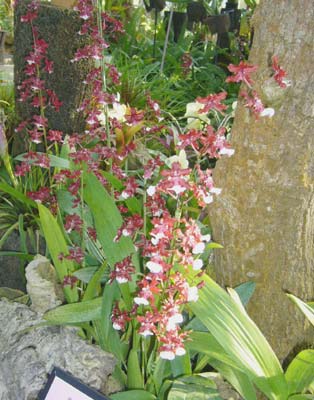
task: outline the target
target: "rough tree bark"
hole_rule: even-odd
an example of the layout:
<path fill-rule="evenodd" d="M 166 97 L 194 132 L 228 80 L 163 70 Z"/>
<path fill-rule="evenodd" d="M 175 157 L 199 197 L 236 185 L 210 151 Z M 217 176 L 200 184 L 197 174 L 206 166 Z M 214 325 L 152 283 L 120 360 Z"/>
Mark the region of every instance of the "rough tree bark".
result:
<path fill-rule="evenodd" d="M 92 66 L 91 62 L 83 61 L 76 63 L 71 62 L 77 49 L 87 44 L 87 38 L 78 34 L 82 23 L 77 14 L 71 10 L 59 8 L 42 2 L 39 8 L 38 16 L 34 23 L 38 30 L 40 35 L 48 44 L 48 57 L 54 64 L 54 70 L 52 74 L 42 74 L 41 78 L 45 80 L 46 88 L 53 89 L 63 103 L 58 113 L 49 106 L 44 111 L 49 120 L 50 128 L 60 130 L 68 134 L 75 132 L 83 132 L 85 128 L 84 116 L 77 110 L 83 99 L 88 95 L 84 81 Z M 14 57 L 15 87 L 18 94 L 18 87 L 26 77 L 24 73 L 25 63 L 25 57 L 32 51 L 33 39 L 30 24 L 20 22 L 21 16 L 25 14 L 29 0 L 19 0 L 15 8 Z M 28 102 L 22 102 L 16 101 L 16 112 L 21 120 L 27 119 L 35 111 Z"/>
<path fill-rule="evenodd" d="M 302 0 L 262 0 L 254 16 L 255 34 L 249 62 L 259 66 L 255 87 L 268 106 L 275 108 L 276 113 L 272 119 L 264 118 L 257 120 L 240 104 L 236 114 L 231 141 L 236 154 L 228 159 L 224 158 L 218 162 L 214 174 L 215 184 L 224 189 L 212 207 L 211 216 L 214 240 L 224 245 L 224 250 L 217 250 L 215 263 L 218 281 L 228 287 L 253 279 L 258 286 L 249 306 L 249 312 L 270 342 L 281 361 L 298 348 L 314 343 L 312 339 L 313 330 L 298 311 L 285 296 L 284 291 L 289 291 L 305 300 L 314 299 L 314 82 L 313 56 L 314 52 L 314 8 Z M 271 73 L 269 62 L 272 55 L 278 55 L 280 64 L 287 72 L 292 84 L 279 98 L 268 86 Z"/>

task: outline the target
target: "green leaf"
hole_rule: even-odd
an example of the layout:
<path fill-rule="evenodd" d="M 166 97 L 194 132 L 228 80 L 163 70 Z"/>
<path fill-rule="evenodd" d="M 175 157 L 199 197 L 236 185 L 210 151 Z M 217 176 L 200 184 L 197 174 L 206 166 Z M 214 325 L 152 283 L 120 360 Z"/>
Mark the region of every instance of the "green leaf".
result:
<path fill-rule="evenodd" d="M 48 154 L 48 155 L 50 162 L 50 166 L 52 167 L 56 167 L 62 169 L 70 169 L 70 161 L 65 158 L 60 157 L 50 154 Z M 21 161 L 25 161 L 25 158 L 26 154 L 20 154 L 14 158 L 16 159 L 14 160 Z M 37 154 L 44 154 L 46 153 L 37 152 Z M 27 160 L 31 163 L 32 163 L 32 160 Z"/>
<path fill-rule="evenodd" d="M 216 340 L 223 348 L 228 355 L 239 367 L 244 372 L 248 375 L 250 379 L 254 379 L 261 390 L 271 399 L 286 399 L 288 390 L 284 375 L 279 361 L 267 341 L 253 321 L 248 316 L 238 296 L 234 290 L 229 289 L 230 296 L 208 276 L 203 277 L 205 285 L 200 291 L 200 295 L 199 300 L 195 303 L 191 303 L 190 307 L 194 313 L 208 329 Z M 263 377 L 268 378 L 269 386 L 264 385 Z"/>
<path fill-rule="evenodd" d="M 254 292 L 256 287 L 256 283 L 252 281 L 248 282 L 246 282 L 234 288 L 241 300 L 241 301 L 245 307 L 247 305 Z"/>
<path fill-rule="evenodd" d="M 89 267 L 81 268 L 73 273 L 73 276 L 77 277 L 80 280 L 85 283 L 89 283 L 94 275 L 99 269 L 99 267 L 95 266 L 91 266 Z M 106 272 L 104 272 L 100 280 L 101 283 L 104 283 L 108 280 L 109 276 Z"/>
<path fill-rule="evenodd" d="M 16 223 L 11 226 L 5 232 L 2 236 L 0 240 L 0 250 L 12 232 L 18 228 L 19 224 L 17 221 Z"/>
<path fill-rule="evenodd" d="M 121 226 L 123 222 L 121 215 L 112 197 L 108 193 L 96 177 L 96 176 L 90 173 L 84 173 L 84 180 L 85 185 L 84 192 L 84 199 L 88 205 L 93 215 L 98 239 L 101 244 L 107 259 L 111 267 L 116 263 L 122 260 L 136 251 L 131 239 L 128 237 L 123 237 L 117 242 L 114 241 L 118 230 Z"/>
<path fill-rule="evenodd" d="M 314 350 L 309 349 L 300 352 L 290 363 L 285 374 L 290 394 L 299 393 L 306 391 L 313 380 L 314 374 Z"/>
<path fill-rule="evenodd" d="M 10 186 L 10 185 L 5 182 L 0 182 L 0 191 L 2 191 L 8 194 L 25 204 L 34 208 L 38 207 L 37 206 L 37 203 L 28 197 L 18 190 Z"/>
<path fill-rule="evenodd" d="M 208 363 L 214 367 L 217 371 L 221 373 L 224 378 L 229 381 L 234 388 L 239 392 L 244 399 L 249 400 L 255 400 L 256 398 L 254 387 L 246 374 L 241 370 L 236 362 L 226 353 L 224 349 L 210 333 L 193 331 L 190 336 L 191 341 L 187 342 L 187 347 L 196 351 L 200 354 L 206 354 L 208 357 Z"/>
<path fill-rule="evenodd" d="M 114 354 L 120 361 L 125 362 L 124 353 L 124 347 L 120 340 L 118 332 L 113 328 L 111 319 L 112 309 L 115 302 L 119 300 L 120 296 L 119 288 L 115 280 L 110 284 L 106 283 L 103 293 L 102 301 L 101 318 L 99 321 L 95 321 L 94 324 L 97 331 L 98 336 L 99 340 L 99 344 L 103 350 L 108 351 Z"/>
<path fill-rule="evenodd" d="M 127 385 L 128 389 L 140 389 L 144 388 L 144 384 L 140 366 L 137 352 L 135 349 L 131 349 L 128 357 L 127 370 Z"/>
<path fill-rule="evenodd" d="M 224 364 L 228 365 L 235 369 L 241 369 L 241 367 L 224 349 L 214 337 L 211 333 L 205 332 L 199 332 L 195 331 L 190 334 L 189 338 L 190 340 L 186 342 L 186 348 L 192 351 L 199 353 L 208 355 L 209 357 L 220 361 Z"/>
<path fill-rule="evenodd" d="M 107 263 L 106 262 L 102 264 L 102 265 L 94 274 L 89 282 L 84 294 L 83 298 L 83 302 L 84 301 L 90 300 L 97 296 L 97 293 L 99 289 L 100 284 L 107 267 Z"/>
<path fill-rule="evenodd" d="M 209 362 L 232 386 L 241 396 L 244 400 L 256 400 L 256 392 L 253 384 L 248 376 L 243 372 L 226 364 L 225 364 L 220 361 L 211 359 Z"/>
<path fill-rule="evenodd" d="M 113 400 L 155 400 L 156 398 L 154 395 L 149 392 L 142 390 L 131 390 L 123 392 L 117 393 L 110 395 L 110 399 Z"/>
<path fill-rule="evenodd" d="M 141 215 L 143 207 L 142 206 L 140 202 L 137 198 L 133 197 L 126 199 L 125 203 L 127 207 L 132 214 L 139 214 Z"/>
<path fill-rule="evenodd" d="M 70 161 L 64 158 L 50 154 L 48 155 L 50 162 L 50 166 L 62 169 L 70 169 Z"/>
<path fill-rule="evenodd" d="M 310 394 L 299 394 L 295 395 L 289 396 L 288 400 L 314 400 L 314 395 Z"/>
<path fill-rule="evenodd" d="M 74 263 L 70 260 L 64 258 L 60 261 L 59 254 L 68 255 L 68 247 L 67 245 L 61 229 L 57 222 L 57 221 L 47 208 L 40 204 L 38 204 L 38 208 L 40 217 L 40 221 L 41 225 L 48 248 L 60 282 L 63 282 L 65 276 L 69 275 L 75 270 Z M 72 288 L 67 284 L 64 288 L 65 297 L 68 303 L 73 303 L 78 301 L 78 292 L 76 288 Z"/>
<path fill-rule="evenodd" d="M 175 357 L 175 359 L 171 361 L 170 362 L 172 373 L 173 378 L 176 378 L 183 375 L 187 375 L 192 374 L 192 371 L 190 357 L 188 351 L 187 353 L 181 356 Z"/>
<path fill-rule="evenodd" d="M 287 294 L 288 297 L 294 302 L 307 318 L 310 322 L 313 326 L 314 324 L 314 303 L 306 303 L 301 300 L 297 297 L 291 294 Z"/>
<path fill-rule="evenodd" d="M 28 253 L 19 252 L 11 251 L 0 251 L 0 257 L 5 256 L 7 256 L 12 257 L 12 256 L 20 258 L 22 260 L 31 261 L 34 259 L 34 255 L 32 255 Z"/>
<path fill-rule="evenodd" d="M 59 189 L 56 194 L 57 196 L 58 204 L 60 208 L 61 211 L 70 214 L 78 214 L 79 216 L 79 211 L 77 207 L 74 207 L 73 202 L 75 198 L 74 197 L 69 191 L 63 189 Z"/>
<path fill-rule="evenodd" d="M 56 324 L 62 325 L 71 324 L 77 324 L 85 322 L 89 322 L 93 320 L 101 319 L 102 302 L 102 298 L 100 297 L 95 299 L 83 302 L 68 304 L 58 307 L 54 309 L 50 310 L 44 314 L 44 318 L 51 323 Z"/>
<path fill-rule="evenodd" d="M 206 248 L 211 249 L 222 249 L 223 247 L 222 245 L 214 242 L 209 242 L 206 246 Z"/>
<path fill-rule="evenodd" d="M 162 359 L 159 357 L 156 362 L 155 367 L 154 366 L 152 377 L 155 388 L 157 393 L 158 393 L 166 378 L 168 378 L 171 376 L 171 372 L 170 363 L 166 360 Z"/>
<path fill-rule="evenodd" d="M 121 192 L 124 187 L 123 183 L 115 176 L 112 174 L 106 171 L 102 171 L 102 174 L 106 179 L 113 187 L 115 189 Z"/>
<path fill-rule="evenodd" d="M 206 378 L 200 379 L 203 377 L 198 376 L 196 380 L 193 376 L 187 381 L 182 379 L 178 380 L 175 380 L 169 392 L 167 400 L 208 400 L 222 400 L 216 387 L 212 380 Z"/>

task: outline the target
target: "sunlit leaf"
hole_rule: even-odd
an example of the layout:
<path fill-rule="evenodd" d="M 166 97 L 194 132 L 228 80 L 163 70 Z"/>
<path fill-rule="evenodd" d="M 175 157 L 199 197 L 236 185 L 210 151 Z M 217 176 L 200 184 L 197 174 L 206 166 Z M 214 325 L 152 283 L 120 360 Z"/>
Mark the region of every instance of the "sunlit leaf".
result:
<path fill-rule="evenodd" d="M 306 390 L 313 381 L 314 379 L 314 350 L 309 349 L 302 351 L 293 359 L 289 365 L 285 374 L 289 389 L 290 394 L 300 393 Z"/>
<path fill-rule="evenodd" d="M 310 322 L 313 326 L 314 324 L 314 303 L 306 303 L 301 300 L 297 297 L 291 294 L 287 294 L 287 295 L 299 308 L 307 318 Z"/>
<path fill-rule="evenodd" d="M 200 291 L 200 297 L 198 301 L 190 305 L 193 312 L 207 328 L 228 355 L 249 378 L 271 399 L 285 399 L 287 396 L 287 384 L 279 361 L 268 343 L 253 321 L 248 316 L 240 300 L 235 301 L 236 296 L 236 292 L 232 291 L 232 298 L 208 276 L 203 276 L 205 286 Z"/>

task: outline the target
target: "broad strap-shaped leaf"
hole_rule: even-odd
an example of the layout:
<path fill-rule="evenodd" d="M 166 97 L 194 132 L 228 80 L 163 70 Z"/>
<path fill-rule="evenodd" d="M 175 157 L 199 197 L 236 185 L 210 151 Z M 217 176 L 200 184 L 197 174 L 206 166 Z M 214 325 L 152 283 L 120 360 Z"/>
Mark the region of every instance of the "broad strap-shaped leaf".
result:
<path fill-rule="evenodd" d="M 256 400 L 256 392 L 253 384 L 248 376 L 243 372 L 235 368 L 233 368 L 227 364 L 225 364 L 218 360 L 210 359 L 209 364 L 213 366 L 232 386 L 241 396 L 244 400 Z"/>
<path fill-rule="evenodd" d="M 58 307 L 49 311 L 44 314 L 44 318 L 51 323 L 60 325 L 75 324 L 79 324 L 85 322 L 89 322 L 93 320 L 101 319 L 102 301 L 102 297 L 100 297 L 95 299 L 83 302 L 68 304 Z"/>
<path fill-rule="evenodd" d="M 101 244 L 109 265 L 113 268 L 114 264 L 122 260 L 126 257 L 135 252 L 135 249 L 131 239 L 127 237 L 122 236 L 118 242 L 114 241 L 118 230 L 121 226 L 123 222 L 122 218 L 113 198 L 108 193 L 93 173 L 84 173 L 84 199 L 92 212 L 98 239 Z"/>
<path fill-rule="evenodd" d="M 74 263 L 70 260 L 66 259 L 64 256 L 69 254 L 67 244 L 62 231 L 56 219 L 46 207 L 38 203 L 38 208 L 40 217 L 40 221 L 42 230 L 54 265 L 59 279 L 62 284 L 65 277 L 75 271 Z M 65 285 L 64 290 L 65 296 L 68 303 L 72 303 L 78 301 L 78 292 L 76 288 L 71 288 L 71 285 Z M 63 255 L 62 259 L 59 258 Z"/>
<path fill-rule="evenodd" d="M 170 362 L 172 373 L 173 378 L 176 378 L 183 375 L 188 375 L 192 374 L 192 370 L 190 356 L 188 350 L 185 354 L 181 356 L 175 357 L 175 359 L 171 361 Z"/>
<path fill-rule="evenodd" d="M 268 343 L 256 325 L 248 316 L 240 300 L 235 291 L 230 290 L 232 297 L 229 295 L 208 276 L 204 276 L 204 286 L 200 291 L 200 296 L 198 301 L 190 305 L 191 309 L 212 334 L 215 338 L 243 372 L 245 372 L 270 399 L 286 399 L 288 390 L 284 375 L 279 361 Z M 265 377 L 270 386 L 265 385 Z"/>
<path fill-rule="evenodd" d="M 127 368 L 127 387 L 130 389 L 143 389 L 144 387 L 143 377 L 141 371 L 138 355 L 137 351 L 135 349 L 131 349 L 128 357 Z"/>
<path fill-rule="evenodd" d="M 180 378 L 174 381 L 168 395 L 167 400 L 222 400 L 216 385 L 214 381 L 206 376 L 202 376 L 202 374 L 198 374 Z"/>
<path fill-rule="evenodd" d="M 186 347 L 190 352 L 194 351 L 198 353 L 207 355 L 214 360 L 218 360 L 224 364 L 228 365 L 235 369 L 241 369 L 241 366 L 230 356 L 213 336 L 210 332 L 203 332 L 193 331 L 189 336 L 190 340 L 186 342 Z"/>
<path fill-rule="evenodd" d="M 214 367 L 240 394 L 245 400 L 256 400 L 256 396 L 254 387 L 248 376 L 240 369 L 238 364 L 226 353 L 224 349 L 209 332 L 197 332 L 193 331 L 189 338 L 192 339 L 186 344 L 189 349 L 196 351 L 201 354 L 206 354 L 208 357 L 208 363 Z"/>
<path fill-rule="evenodd" d="M 290 363 L 285 374 L 289 389 L 289 394 L 295 394 L 304 392 L 314 380 L 314 350 L 309 349 L 300 352 Z"/>
<path fill-rule="evenodd" d="M 117 393 L 110 395 L 110 399 L 113 400 L 156 400 L 156 398 L 152 393 L 142 390 L 128 390 L 130 391 L 126 391 Z"/>
<path fill-rule="evenodd" d="M 298 395 L 293 395 L 289 396 L 288 400 L 314 400 L 314 395 L 310 394 L 296 394 Z"/>
<path fill-rule="evenodd" d="M 287 294 L 288 297 L 294 302 L 307 318 L 314 327 L 314 303 L 306 303 L 297 297 L 291 294 Z"/>

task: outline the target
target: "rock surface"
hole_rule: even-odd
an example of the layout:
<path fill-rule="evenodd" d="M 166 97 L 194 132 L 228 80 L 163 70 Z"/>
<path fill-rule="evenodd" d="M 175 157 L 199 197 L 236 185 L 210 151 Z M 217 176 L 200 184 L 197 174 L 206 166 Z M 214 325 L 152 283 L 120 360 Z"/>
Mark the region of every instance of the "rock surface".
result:
<path fill-rule="evenodd" d="M 39 392 L 45 384 L 49 373 L 54 365 L 72 374 L 86 384 L 100 391 L 106 392 L 107 381 L 115 366 L 115 360 L 112 355 L 101 350 L 98 346 L 90 345 L 78 336 L 74 328 L 64 327 L 33 327 L 41 322 L 40 316 L 25 305 L 2 299 L 0 304 L 0 400 L 36 400 Z"/>
<path fill-rule="evenodd" d="M 30 262 L 26 268 L 27 292 L 31 299 L 31 304 L 30 308 L 37 313 L 42 314 L 49 310 L 62 304 L 63 298 L 62 287 L 57 281 L 56 271 L 50 263 L 48 259 L 39 255 L 31 262 Z"/>

